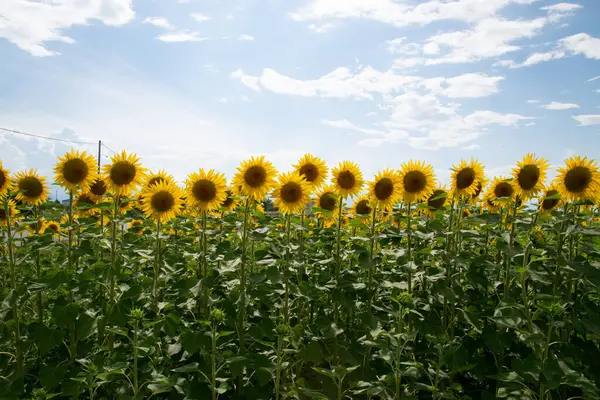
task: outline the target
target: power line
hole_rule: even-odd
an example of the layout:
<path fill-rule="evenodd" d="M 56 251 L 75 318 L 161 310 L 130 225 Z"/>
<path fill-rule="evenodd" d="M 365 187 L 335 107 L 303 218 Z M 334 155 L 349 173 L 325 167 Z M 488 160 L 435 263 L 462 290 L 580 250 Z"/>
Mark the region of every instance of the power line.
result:
<path fill-rule="evenodd" d="M 0 130 L 16 134 L 18 134 L 26 136 L 38 138 L 55 141 L 67 143 L 82 144 L 90 145 L 94 145 L 97 143 L 89 142 L 77 141 L 62 139 L 43 136 L 24 132 L 6 128 L 0 127 Z"/>
<path fill-rule="evenodd" d="M 116 154 L 116 152 L 111 149 L 102 142 L 101 145 L 105 148 L 110 151 L 114 154 Z"/>

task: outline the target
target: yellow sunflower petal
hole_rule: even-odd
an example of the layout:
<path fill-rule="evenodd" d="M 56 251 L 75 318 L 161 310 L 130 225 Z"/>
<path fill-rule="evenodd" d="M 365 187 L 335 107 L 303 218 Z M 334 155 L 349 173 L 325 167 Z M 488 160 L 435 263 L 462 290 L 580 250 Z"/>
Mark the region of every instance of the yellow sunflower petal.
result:
<path fill-rule="evenodd" d="M 242 194 L 253 198 L 258 201 L 263 200 L 272 189 L 274 185 L 277 172 L 276 168 L 269 162 L 264 159 L 264 155 L 259 157 L 252 157 L 248 160 L 242 162 L 234 178 L 234 187 Z"/>
<path fill-rule="evenodd" d="M 302 157 L 294 167 L 297 173 L 304 177 L 305 180 L 310 184 L 312 189 L 318 189 L 326 181 L 328 170 L 326 163 L 321 159 L 312 155 L 307 153 Z"/>
<path fill-rule="evenodd" d="M 377 204 L 379 209 L 391 209 L 400 200 L 402 193 L 402 184 L 399 176 L 397 172 L 389 169 L 386 169 L 377 173 L 374 178 L 369 184 L 369 197 Z"/>
<path fill-rule="evenodd" d="M 433 167 L 422 161 L 416 161 L 410 160 L 410 161 L 402 165 L 400 171 L 400 178 L 402 186 L 403 200 L 406 202 L 418 202 L 427 199 L 436 187 L 436 179 L 434 173 Z"/>
<path fill-rule="evenodd" d="M 15 178 L 15 188 L 18 192 L 16 196 L 16 199 L 27 205 L 38 205 L 46 201 L 49 193 L 49 189 L 46 183 L 45 177 L 40 176 L 35 168 L 28 171 L 23 171 L 18 173 Z"/>
<path fill-rule="evenodd" d="M 562 198 L 567 201 L 584 200 L 594 200 L 600 196 L 600 174 L 596 161 L 585 157 L 576 156 L 566 160 L 564 167 L 558 169 L 557 185 Z"/>
<path fill-rule="evenodd" d="M 538 158 L 535 154 L 529 153 L 521 160 L 517 164 L 517 166 L 513 169 L 514 185 L 518 195 L 525 201 L 535 196 L 541 191 L 544 186 L 549 165 L 548 161 L 543 158 Z"/>
<path fill-rule="evenodd" d="M 216 210 L 220 207 L 222 202 L 227 198 L 227 189 L 226 180 L 223 174 L 212 169 L 207 171 L 200 169 L 199 171 L 189 175 L 186 184 L 186 200 L 189 207 L 196 208 L 202 211 L 211 211 Z"/>
<path fill-rule="evenodd" d="M 472 158 L 469 162 L 463 160 L 457 165 L 452 165 L 451 186 L 453 196 L 457 196 L 468 195 L 473 196 L 477 191 L 479 187 L 478 183 L 480 183 L 484 178 L 484 166 L 477 160 Z"/>
<path fill-rule="evenodd" d="M 181 211 L 182 202 L 180 189 L 174 183 L 160 182 L 147 188 L 144 192 L 144 198 L 143 207 L 146 217 L 153 218 L 153 219 L 164 223 L 176 217 Z"/>
<path fill-rule="evenodd" d="M 143 182 L 145 175 L 145 169 L 141 166 L 140 159 L 133 154 L 127 154 L 124 150 L 120 153 L 116 154 L 111 157 L 111 164 L 105 165 L 104 169 L 106 180 L 111 191 L 116 195 L 129 195 L 138 186 Z"/>
<path fill-rule="evenodd" d="M 331 182 L 337 192 L 342 198 L 353 197 L 360 193 L 364 184 L 363 176 L 357 164 L 349 161 L 343 161 L 334 168 L 332 170 L 332 175 Z"/>

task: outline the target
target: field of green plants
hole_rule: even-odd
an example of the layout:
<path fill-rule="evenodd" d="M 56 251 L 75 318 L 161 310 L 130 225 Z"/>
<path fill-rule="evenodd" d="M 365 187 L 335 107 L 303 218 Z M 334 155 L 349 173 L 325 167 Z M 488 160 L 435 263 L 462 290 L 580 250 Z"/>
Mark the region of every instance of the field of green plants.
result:
<path fill-rule="evenodd" d="M 414 160 L 365 178 L 358 165 L 345 161 L 330 170 L 321 159 L 306 154 L 289 173 L 280 173 L 262 156 L 243 161 L 229 185 L 221 172 L 200 169 L 180 185 L 165 171 L 146 172 L 135 155 L 121 152 L 100 170 L 96 160 L 85 152 L 71 151 L 57 161 L 54 177 L 44 178 L 34 170 L 13 173 L 0 166 L 0 399 L 496 399 L 600 399 L 600 173 L 594 160 L 578 157 L 568 158 L 552 180 L 545 159 L 529 154 L 517 163 L 512 176 L 486 178 L 482 164 L 471 158 L 452 167 L 449 187 L 438 184 L 430 164 Z M 46 199 L 52 182 L 62 186 L 70 199 L 66 207 Z"/>

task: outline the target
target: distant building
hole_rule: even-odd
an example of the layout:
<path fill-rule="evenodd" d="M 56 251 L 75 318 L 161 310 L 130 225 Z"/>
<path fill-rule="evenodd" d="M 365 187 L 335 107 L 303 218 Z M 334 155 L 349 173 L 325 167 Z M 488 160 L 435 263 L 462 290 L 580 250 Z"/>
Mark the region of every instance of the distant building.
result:
<path fill-rule="evenodd" d="M 68 206 L 69 204 L 69 199 L 64 199 L 66 200 L 62 200 L 60 203 L 63 205 Z"/>

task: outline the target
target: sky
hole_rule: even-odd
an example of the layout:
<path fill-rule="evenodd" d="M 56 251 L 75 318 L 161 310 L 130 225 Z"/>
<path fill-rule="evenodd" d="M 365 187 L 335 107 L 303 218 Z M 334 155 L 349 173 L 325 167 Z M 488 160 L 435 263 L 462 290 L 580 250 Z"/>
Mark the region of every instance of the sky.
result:
<path fill-rule="evenodd" d="M 397 168 L 408 159 L 424 160 L 433 165 L 439 181 L 447 183 L 452 165 L 474 156 L 486 165 L 486 176 L 506 175 L 520 158 L 530 151 L 549 160 L 552 172 L 571 156 L 600 156 L 600 0 L 491 0 L 1 0 L 0 5 L 0 127 L 60 139 L 89 143 L 81 145 L 52 141 L 0 131 L 0 159 L 10 171 L 34 168 L 49 176 L 57 157 L 74 147 L 97 154 L 99 139 L 103 142 L 101 163 L 109 163 L 111 151 L 126 150 L 138 154 L 147 169 L 165 169 L 180 181 L 199 168 L 217 169 L 231 179 L 240 161 L 254 155 L 264 155 L 282 171 L 287 171 L 306 151 L 323 158 L 331 167 L 343 160 L 358 162 L 367 181 L 380 169 Z"/>

